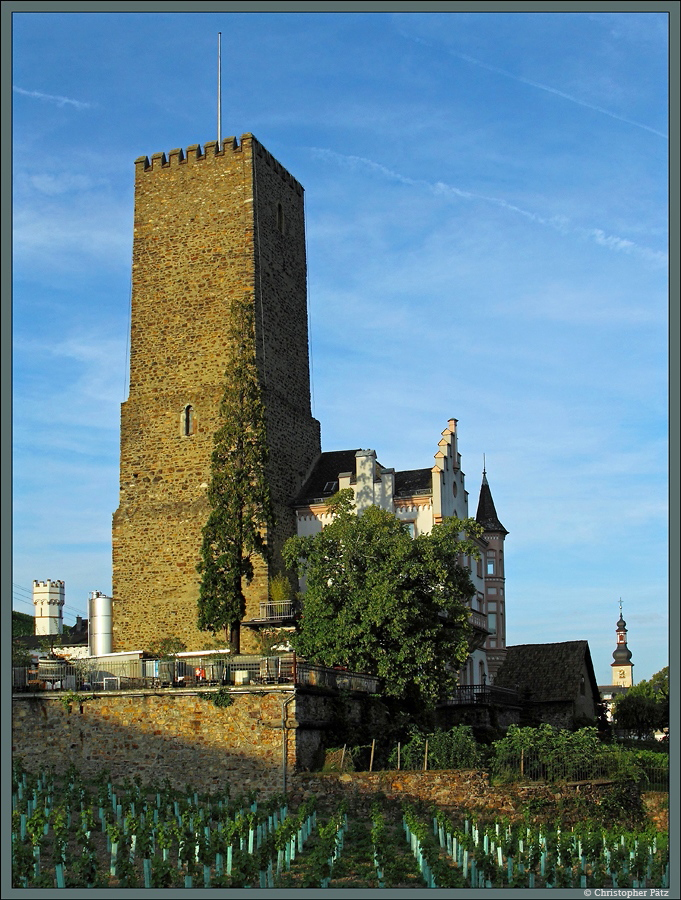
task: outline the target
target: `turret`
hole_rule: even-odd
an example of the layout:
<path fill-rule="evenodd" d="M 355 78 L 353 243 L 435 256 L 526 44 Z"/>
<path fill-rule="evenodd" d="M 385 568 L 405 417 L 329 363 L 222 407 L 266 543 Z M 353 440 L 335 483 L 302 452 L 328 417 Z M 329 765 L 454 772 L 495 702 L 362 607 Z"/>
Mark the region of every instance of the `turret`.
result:
<path fill-rule="evenodd" d="M 62 611 L 65 601 L 65 587 L 63 581 L 33 581 L 33 601 L 35 608 L 35 635 L 41 636 L 62 634 L 63 629 Z"/>
<path fill-rule="evenodd" d="M 503 663 L 506 653 L 505 577 L 504 560 L 504 541 L 508 532 L 498 518 L 487 477 L 484 465 L 483 474 L 476 516 L 476 520 L 484 529 L 483 539 L 486 546 L 483 552 L 483 571 L 485 586 L 485 600 L 489 633 L 485 643 L 489 673 L 492 682 L 496 673 Z"/>

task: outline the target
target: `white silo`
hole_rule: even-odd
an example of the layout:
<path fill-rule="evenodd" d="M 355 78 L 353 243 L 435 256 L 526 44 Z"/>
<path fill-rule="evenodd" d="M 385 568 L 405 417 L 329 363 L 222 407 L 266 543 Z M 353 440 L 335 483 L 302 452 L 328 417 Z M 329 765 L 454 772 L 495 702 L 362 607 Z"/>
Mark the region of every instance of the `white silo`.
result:
<path fill-rule="evenodd" d="M 89 594 L 88 607 L 88 636 L 89 652 L 91 656 L 101 656 L 112 652 L 112 598 L 98 591 L 94 591 Z"/>

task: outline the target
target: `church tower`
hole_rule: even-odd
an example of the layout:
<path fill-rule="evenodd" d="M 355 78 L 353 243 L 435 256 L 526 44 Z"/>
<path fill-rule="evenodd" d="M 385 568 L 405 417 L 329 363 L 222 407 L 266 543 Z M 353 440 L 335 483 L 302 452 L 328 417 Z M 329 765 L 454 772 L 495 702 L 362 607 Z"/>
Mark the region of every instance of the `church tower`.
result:
<path fill-rule="evenodd" d="M 626 624 L 622 614 L 622 605 L 620 600 L 620 616 L 616 626 L 617 644 L 616 648 L 612 655 L 614 660 L 611 664 L 612 670 L 612 684 L 621 687 L 629 688 L 634 685 L 633 678 L 633 663 L 631 662 L 632 654 L 627 645 L 627 631 Z"/>
<path fill-rule="evenodd" d="M 246 620 L 258 618 L 259 602 L 266 600 L 269 575 L 281 567 L 281 546 L 296 530 L 291 504 L 320 448 L 319 423 L 311 416 L 303 188 L 251 134 L 244 134 L 239 142 L 234 138 L 192 146 L 136 159 L 129 392 L 121 413 L 120 500 L 113 522 L 113 651 L 144 648 L 154 639 L 175 635 L 197 650 L 211 637 L 197 630 L 198 572 L 202 530 L 210 513 L 207 498 L 211 457 L 230 350 L 229 329 L 232 303 L 251 303 L 255 321 L 255 354 L 265 406 L 269 481 L 277 524 L 267 540 L 273 551 L 272 572 L 256 562 L 256 577 L 247 592 Z"/>
<path fill-rule="evenodd" d="M 504 542 L 508 532 L 501 523 L 497 514 L 484 467 L 476 517 L 476 521 L 484 527 L 483 539 L 486 543 L 486 548 L 483 552 L 483 570 L 485 589 L 485 601 L 489 634 L 485 641 L 485 646 L 489 676 L 492 683 L 506 656 L 505 576 L 504 561 Z"/>

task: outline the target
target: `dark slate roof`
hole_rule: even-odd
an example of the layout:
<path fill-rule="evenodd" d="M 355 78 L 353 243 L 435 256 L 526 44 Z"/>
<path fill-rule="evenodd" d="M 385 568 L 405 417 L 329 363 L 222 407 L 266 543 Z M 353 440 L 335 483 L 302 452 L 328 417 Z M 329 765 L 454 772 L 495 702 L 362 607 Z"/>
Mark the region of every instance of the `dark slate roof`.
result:
<path fill-rule="evenodd" d="M 507 647 L 505 659 L 494 680 L 495 685 L 519 690 L 520 696 L 535 702 L 573 701 L 579 693 L 581 672 L 585 663 L 595 700 L 600 698 L 587 640 L 545 644 L 530 644 Z"/>
<path fill-rule="evenodd" d="M 358 449 L 322 452 L 314 464 L 311 472 L 294 501 L 294 506 L 306 505 L 316 500 L 329 499 L 338 489 L 339 474 L 351 472 L 354 480 L 356 469 L 356 456 Z M 395 480 L 395 496 L 409 496 L 430 493 L 432 487 L 431 468 L 394 472 Z"/>
<path fill-rule="evenodd" d="M 508 534 L 508 532 L 500 522 L 498 518 L 487 479 L 486 474 L 483 472 L 483 477 L 476 516 L 476 520 L 487 532 L 500 532 L 504 534 Z"/>
<path fill-rule="evenodd" d="M 56 636 L 54 643 L 56 648 L 63 647 L 85 646 L 88 645 L 88 632 L 86 627 L 85 630 L 67 633 Z M 45 644 L 49 642 L 49 635 L 24 635 L 14 638 L 14 643 L 23 646 L 28 649 L 32 649 L 37 650 L 41 648 L 41 644 Z"/>
<path fill-rule="evenodd" d="M 417 494 L 421 494 L 430 493 L 432 489 L 432 474 L 431 469 L 419 469 L 397 472 L 395 472 L 395 496 L 409 496 Z"/>
<path fill-rule="evenodd" d="M 294 505 L 299 506 L 321 499 L 328 499 L 338 491 L 338 474 L 350 472 L 354 475 L 356 468 L 356 456 L 358 449 L 323 452 L 317 459 L 310 474 L 294 501 Z"/>

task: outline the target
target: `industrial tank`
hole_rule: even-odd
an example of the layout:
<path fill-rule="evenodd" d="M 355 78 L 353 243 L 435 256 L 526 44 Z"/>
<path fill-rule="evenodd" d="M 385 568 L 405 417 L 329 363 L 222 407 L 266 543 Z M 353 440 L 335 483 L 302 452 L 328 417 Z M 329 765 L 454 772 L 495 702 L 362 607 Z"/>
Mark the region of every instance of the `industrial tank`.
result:
<path fill-rule="evenodd" d="M 98 591 L 90 592 L 88 604 L 89 654 L 94 657 L 112 653 L 112 598 Z"/>

